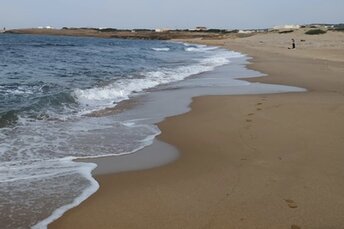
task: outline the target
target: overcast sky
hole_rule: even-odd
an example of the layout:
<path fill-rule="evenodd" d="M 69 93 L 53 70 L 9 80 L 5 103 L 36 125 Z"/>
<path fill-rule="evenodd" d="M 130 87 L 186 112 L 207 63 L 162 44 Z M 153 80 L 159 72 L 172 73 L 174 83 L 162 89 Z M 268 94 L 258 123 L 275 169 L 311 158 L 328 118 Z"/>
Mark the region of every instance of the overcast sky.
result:
<path fill-rule="evenodd" d="M 282 24 L 329 23 L 344 23 L 344 0 L 226 0 L 0 0 L 0 27 L 15 28 L 22 28 L 43 26 L 64 27 L 102 27 L 125 28 L 192 28 L 196 26 L 206 26 L 210 28 L 225 28 L 229 29 L 244 28 L 265 28 Z"/>

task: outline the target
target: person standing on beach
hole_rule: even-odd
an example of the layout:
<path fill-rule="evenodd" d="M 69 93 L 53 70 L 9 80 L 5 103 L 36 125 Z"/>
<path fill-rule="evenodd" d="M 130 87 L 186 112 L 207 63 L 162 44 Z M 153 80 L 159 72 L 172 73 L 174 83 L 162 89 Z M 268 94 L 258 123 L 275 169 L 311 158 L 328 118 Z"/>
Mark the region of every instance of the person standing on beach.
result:
<path fill-rule="evenodd" d="M 292 41 L 292 49 L 295 49 L 296 48 L 295 44 L 295 40 L 293 38 Z"/>
<path fill-rule="evenodd" d="M 295 41 L 296 40 L 292 39 L 292 47 L 290 48 L 289 46 L 288 49 L 295 49 L 296 48 Z"/>

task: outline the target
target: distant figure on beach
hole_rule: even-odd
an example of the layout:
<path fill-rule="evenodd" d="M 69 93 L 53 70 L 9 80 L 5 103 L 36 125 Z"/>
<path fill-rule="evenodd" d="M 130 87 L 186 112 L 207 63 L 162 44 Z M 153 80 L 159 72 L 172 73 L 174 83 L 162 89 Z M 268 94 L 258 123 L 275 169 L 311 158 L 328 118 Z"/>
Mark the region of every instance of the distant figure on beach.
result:
<path fill-rule="evenodd" d="M 295 49 L 296 48 L 295 41 L 296 40 L 292 39 L 292 48 L 287 48 L 290 49 Z"/>

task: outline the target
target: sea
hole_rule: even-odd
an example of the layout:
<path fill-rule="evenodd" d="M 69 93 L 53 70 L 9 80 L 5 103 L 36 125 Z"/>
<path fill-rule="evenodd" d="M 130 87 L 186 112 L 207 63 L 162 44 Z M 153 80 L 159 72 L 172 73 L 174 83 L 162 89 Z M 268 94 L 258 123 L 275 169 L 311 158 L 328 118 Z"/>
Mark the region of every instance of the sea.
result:
<path fill-rule="evenodd" d="M 65 211 L 76 206 L 95 192 L 99 187 L 91 172 L 96 168 L 96 164 L 77 161 L 75 159 L 115 156 L 139 153 L 141 149 L 151 144 L 160 131 L 156 124 L 166 117 L 187 112 L 192 98 L 199 95 L 228 94 L 273 93 L 299 91 L 303 89 L 276 85 L 266 85 L 246 82 L 241 78 L 262 76 L 262 74 L 246 68 L 248 57 L 240 53 L 216 47 L 178 42 L 55 36 L 0 34 L 0 228 L 46 228 L 48 224 L 61 216 Z"/>

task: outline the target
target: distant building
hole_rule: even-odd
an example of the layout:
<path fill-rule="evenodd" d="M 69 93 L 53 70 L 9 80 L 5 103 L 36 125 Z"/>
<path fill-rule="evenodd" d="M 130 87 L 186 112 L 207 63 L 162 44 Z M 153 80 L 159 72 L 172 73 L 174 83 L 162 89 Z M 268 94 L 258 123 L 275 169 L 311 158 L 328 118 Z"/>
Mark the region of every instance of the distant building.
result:
<path fill-rule="evenodd" d="M 276 30 L 291 29 L 299 29 L 302 27 L 299 25 L 277 25 L 279 26 L 274 26 L 273 29 Z"/>
<path fill-rule="evenodd" d="M 207 31 L 208 30 L 207 27 L 199 26 L 194 29 L 197 31 Z"/>
<path fill-rule="evenodd" d="M 330 24 L 312 24 L 304 26 L 307 28 L 316 28 L 323 29 L 334 28 L 334 25 Z"/>
<path fill-rule="evenodd" d="M 256 29 L 255 32 L 260 33 L 265 33 L 269 31 L 268 29 Z"/>
<path fill-rule="evenodd" d="M 171 29 L 165 28 L 159 28 L 154 30 L 156 31 L 154 32 L 166 32 L 171 31 Z"/>
<path fill-rule="evenodd" d="M 54 28 L 50 26 L 46 26 L 42 27 L 44 26 L 39 26 L 38 29 L 54 29 Z"/>
<path fill-rule="evenodd" d="M 250 34 L 256 32 L 253 30 L 239 30 L 238 33 L 243 34 Z"/>

